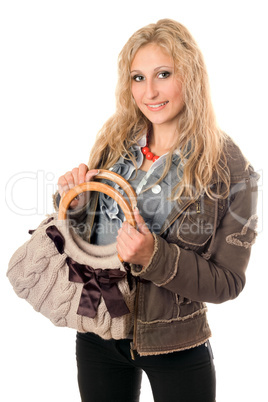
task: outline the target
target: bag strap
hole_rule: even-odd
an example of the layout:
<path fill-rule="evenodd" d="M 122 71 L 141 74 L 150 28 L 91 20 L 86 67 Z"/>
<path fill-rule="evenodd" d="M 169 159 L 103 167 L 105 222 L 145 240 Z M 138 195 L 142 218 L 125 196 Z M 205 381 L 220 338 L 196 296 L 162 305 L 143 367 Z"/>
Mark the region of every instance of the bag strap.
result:
<path fill-rule="evenodd" d="M 133 226 L 135 226 L 135 221 L 132 208 L 127 200 L 123 196 L 122 194 L 111 186 L 103 183 L 93 181 L 89 181 L 78 185 L 74 187 L 62 196 L 59 207 L 58 216 L 58 220 L 67 220 L 67 212 L 70 204 L 73 200 L 75 198 L 80 194 L 87 191 L 96 191 L 101 192 L 107 195 L 115 200 L 119 204 L 122 209 L 127 221 Z"/>
<path fill-rule="evenodd" d="M 137 196 L 135 191 L 129 183 L 123 177 L 116 173 L 110 170 L 100 169 L 98 175 L 94 177 L 92 181 L 80 184 L 74 187 L 67 192 L 62 195 L 59 208 L 58 220 L 65 220 L 67 217 L 67 211 L 71 202 L 80 194 L 87 191 L 97 191 L 102 192 L 106 194 L 111 197 L 119 204 L 123 211 L 127 221 L 130 219 L 129 223 L 133 222 L 131 217 L 133 217 L 133 210 L 137 205 Z M 104 179 L 109 180 L 119 185 L 123 189 L 127 196 L 130 202 L 130 205 L 128 202 L 117 190 L 107 184 L 101 183 L 96 182 L 95 179 Z"/>
<path fill-rule="evenodd" d="M 71 189 L 61 197 L 58 214 L 58 220 L 67 220 L 67 213 L 70 203 L 80 194 L 87 191 L 96 191 L 101 192 L 107 195 L 112 198 L 118 203 L 122 210 L 128 223 L 135 227 L 136 226 L 136 222 L 134 218 L 133 210 L 137 203 L 137 198 L 136 194 L 134 190 L 131 186 L 123 177 L 116 173 L 108 170 L 101 169 L 96 178 L 110 180 L 114 182 L 120 186 L 128 196 L 130 203 L 127 201 L 121 193 L 111 186 L 104 183 L 93 181 L 83 183 L 76 186 Z M 119 260 L 123 262 L 122 258 L 118 255 Z"/>
<path fill-rule="evenodd" d="M 94 177 L 94 180 L 102 179 L 106 179 L 111 181 L 117 184 L 123 189 L 127 196 L 130 202 L 132 208 L 133 210 L 136 205 L 137 207 L 137 196 L 135 191 L 132 187 L 128 182 L 128 181 L 118 174 L 112 171 L 103 169 L 100 169 L 98 175 Z"/>

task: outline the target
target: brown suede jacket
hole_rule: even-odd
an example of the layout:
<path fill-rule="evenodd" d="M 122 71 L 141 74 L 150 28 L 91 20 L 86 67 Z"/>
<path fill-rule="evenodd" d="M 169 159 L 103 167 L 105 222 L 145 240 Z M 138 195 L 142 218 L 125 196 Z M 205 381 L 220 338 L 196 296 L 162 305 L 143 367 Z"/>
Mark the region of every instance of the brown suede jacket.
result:
<path fill-rule="evenodd" d="M 164 224 L 159 235 L 154 234 L 155 242 L 154 252 L 148 266 L 142 268 L 138 266 L 131 266 L 133 276 L 137 277 L 137 287 L 133 341 L 132 348 L 142 355 L 154 355 L 183 350 L 197 346 L 207 341 L 211 334 L 206 315 L 207 308 L 205 303 L 220 303 L 236 298 L 245 286 L 245 272 L 249 261 L 251 248 L 256 236 L 257 181 L 259 176 L 247 162 L 238 147 L 230 140 L 228 146 L 227 160 L 231 175 L 231 186 L 228 198 L 214 201 L 205 195 L 196 201 L 190 199 L 182 201 L 172 210 Z M 87 239 L 94 220 L 93 212 L 97 206 L 96 192 L 91 199 L 91 214 L 80 213 L 79 222 L 87 222 L 88 230 L 83 232 Z"/>

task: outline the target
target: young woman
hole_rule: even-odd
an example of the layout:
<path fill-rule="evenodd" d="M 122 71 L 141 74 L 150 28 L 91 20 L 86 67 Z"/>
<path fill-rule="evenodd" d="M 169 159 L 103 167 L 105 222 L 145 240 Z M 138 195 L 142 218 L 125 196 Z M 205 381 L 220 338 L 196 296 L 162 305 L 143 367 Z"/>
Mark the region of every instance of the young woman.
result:
<path fill-rule="evenodd" d="M 137 278 L 136 306 L 133 329 L 127 339 L 105 341 L 93 334 L 77 334 L 77 355 L 79 387 L 83 402 L 139 401 L 142 370 L 148 374 L 155 402 L 215 402 L 215 372 L 209 339 L 211 334 L 206 315 L 206 303 L 221 303 L 237 297 L 245 285 L 245 273 L 255 235 L 256 219 L 257 175 L 230 138 L 217 127 L 210 97 L 207 74 L 202 55 L 194 40 L 186 28 L 173 20 L 164 19 L 140 29 L 127 42 L 120 54 L 116 113 L 103 126 L 92 149 L 88 166 L 83 164 L 59 178 L 59 194 L 77 184 L 94 178 L 100 168 L 110 169 L 122 175 L 136 190 L 138 197 L 138 208 L 135 212 L 137 229 L 125 222 L 120 209 L 114 201 L 103 195 L 92 194 L 88 203 L 84 197 L 72 202 L 72 212 L 77 231 L 88 241 L 101 245 L 116 241 L 119 254 L 131 267 L 132 275 Z"/>

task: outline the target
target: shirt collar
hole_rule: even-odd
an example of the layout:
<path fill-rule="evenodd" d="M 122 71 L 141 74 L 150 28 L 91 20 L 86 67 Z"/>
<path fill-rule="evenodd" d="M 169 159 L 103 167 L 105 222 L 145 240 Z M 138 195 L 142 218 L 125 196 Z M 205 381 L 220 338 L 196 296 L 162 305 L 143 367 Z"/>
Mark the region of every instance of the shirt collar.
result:
<path fill-rule="evenodd" d="M 162 164 L 166 158 L 166 156 L 169 154 L 167 153 L 165 154 L 164 154 L 157 159 L 149 169 L 150 173 L 155 170 L 158 166 L 162 165 Z M 146 133 L 138 140 L 137 145 L 141 148 L 145 146 L 146 146 L 147 140 L 147 133 Z M 173 155 L 175 155 L 179 156 L 179 151 L 176 149 L 173 153 Z M 140 162 L 138 167 L 139 169 L 142 163 L 141 164 Z"/>

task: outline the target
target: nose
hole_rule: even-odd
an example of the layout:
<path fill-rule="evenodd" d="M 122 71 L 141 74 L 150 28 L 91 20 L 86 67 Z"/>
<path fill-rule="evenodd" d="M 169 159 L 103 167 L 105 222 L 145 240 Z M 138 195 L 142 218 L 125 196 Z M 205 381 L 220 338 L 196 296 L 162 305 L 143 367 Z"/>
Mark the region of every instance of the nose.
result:
<path fill-rule="evenodd" d="M 146 89 L 145 94 L 147 99 L 153 99 L 157 97 L 159 93 L 158 89 L 157 88 L 157 84 L 151 79 L 147 79 L 146 84 Z"/>

